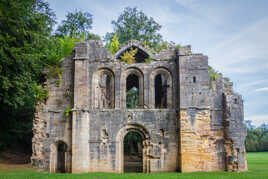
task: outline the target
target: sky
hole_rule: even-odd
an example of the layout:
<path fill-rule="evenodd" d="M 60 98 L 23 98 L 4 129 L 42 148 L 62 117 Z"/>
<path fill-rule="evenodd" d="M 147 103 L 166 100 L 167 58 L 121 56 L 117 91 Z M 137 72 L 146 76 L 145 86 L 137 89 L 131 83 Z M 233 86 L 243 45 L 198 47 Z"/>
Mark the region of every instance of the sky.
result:
<path fill-rule="evenodd" d="M 254 125 L 258 126 L 263 123 L 268 124 L 268 8 L 268 0 L 167 0 L 76 0 L 47 0 L 51 8 L 55 11 L 58 24 L 64 19 L 67 12 L 73 12 L 75 9 L 90 12 L 93 16 L 93 27 L 91 31 L 103 37 L 107 32 L 111 32 L 113 28 L 111 21 L 116 19 L 123 11 L 124 7 L 136 7 L 147 15 L 154 18 L 162 27 L 160 32 L 165 40 L 174 42 L 181 45 L 191 45 L 193 53 L 203 53 L 209 57 L 209 64 L 234 82 L 234 91 L 243 95 L 245 120 L 252 120 Z"/>

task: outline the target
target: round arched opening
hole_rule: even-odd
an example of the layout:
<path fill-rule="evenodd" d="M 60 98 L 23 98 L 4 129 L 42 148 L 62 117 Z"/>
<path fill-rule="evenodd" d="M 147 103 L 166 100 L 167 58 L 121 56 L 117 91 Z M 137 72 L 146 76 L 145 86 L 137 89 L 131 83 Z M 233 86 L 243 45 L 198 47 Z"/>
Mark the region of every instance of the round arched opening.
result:
<path fill-rule="evenodd" d="M 143 172 L 143 151 L 142 146 L 143 138 L 140 133 L 139 133 L 135 131 L 131 131 L 127 133 L 124 138 L 124 172 Z"/>
<path fill-rule="evenodd" d="M 95 108 L 103 109 L 104 108 L 114 108 L 114 76 L 113 72 L 107 69 L 100 69 L 102 70 L 98 70 L 93 76 L 93 100 L 93 104 Z"/>
<path fill-rule="evenodd" d="M 139 78 L 138 76 L 134 74 L 130 74 L 127 78 L 126 83 L 126 107 L 130 109 L 137 108 L 139 107 L 139 89 L 140 91 L 139 82 Z"/>
<path fill-rule="evenodd" d="M 167 108 L 167 87 L 168 89 L 167 81 L 164 77 L 164 75 L 158 74 L 157 76 L 156 74 L 155 81 L 155 108 Z"/>

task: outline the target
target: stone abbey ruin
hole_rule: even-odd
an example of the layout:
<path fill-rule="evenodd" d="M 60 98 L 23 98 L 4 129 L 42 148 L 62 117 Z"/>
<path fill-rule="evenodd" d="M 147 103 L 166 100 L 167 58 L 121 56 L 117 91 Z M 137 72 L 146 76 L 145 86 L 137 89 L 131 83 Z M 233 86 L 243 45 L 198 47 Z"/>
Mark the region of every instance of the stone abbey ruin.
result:
<path fill-rule="evenodd" d="M 211 81 L 208 70 L 208 57 L 201 54 L 192 53 L 190 45 L 179 48 L 171 45 L 166 49 L 157 53 L 137 41 L 131 41 L 121 46 L 114 56 L 104 48 L 101 41 L 90 40 L 86 42 L 77 43 L 73 53 L 62 60 L 62 82 L 58 85 L 54 82 L 58 79 L 47 79 L 45 84 L 49 92 L 48 100 L 37 105 L 33 129 L 33 153 L 31 159 L 33 165 L 50 172 L 68 172 L 72 173 L 95 172 L 104 172 L 123 173 L 134 168 L 138 172 L 150 173 L 155 172 L 169 172 L 222 171 L 243 171 L 247 170 L 244 141 L 246 136 L 246 129 L 243 123 L 243 102 L 241 96 L 233 92 L 232 83 L 221 77 Z M 132 48 L 137 50 L 135 63 L 128 64 L 120 60 L 122 54 Z M 134 107 L 128 104 L 128 91 L 136 93 L 137 103 Z M 149 56 L 152 60 L 146 63 L 145 61 Z"/>

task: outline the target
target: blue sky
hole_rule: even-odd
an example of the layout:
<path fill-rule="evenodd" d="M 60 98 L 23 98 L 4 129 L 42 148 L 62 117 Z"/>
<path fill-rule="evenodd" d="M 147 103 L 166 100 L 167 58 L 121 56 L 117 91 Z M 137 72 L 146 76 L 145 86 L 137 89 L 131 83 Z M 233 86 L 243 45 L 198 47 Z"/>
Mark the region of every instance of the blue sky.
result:
<path fill-rule="evenodd" d="M 111 21 L 116 19 L 126 6 L 136 7 L 155 19 L 158 23 L 162 25 L 161 33 L 165 40 L 172 41 L 178 44 L 185 45 L 191 44 L 194 53 L 203 53 L 209 56 L 209 64 L 234 82 L 234 87 L 235 91 L 243 95 L 244 103 L 245 120 L 253 120 L 253 125 L 259 125 L 264 122 L 268 125 L 268 1 L 266 0 L 180 0 L 110 0 L 48 0 L 50 6 L 56 13 L 58 22 L 64 19 L 67 12 L 71 12 L 76 9 L 90 12 L 93 16 L 93 27 L 92 32 L 104 36 L 106 32 L 112 31 Z"/>

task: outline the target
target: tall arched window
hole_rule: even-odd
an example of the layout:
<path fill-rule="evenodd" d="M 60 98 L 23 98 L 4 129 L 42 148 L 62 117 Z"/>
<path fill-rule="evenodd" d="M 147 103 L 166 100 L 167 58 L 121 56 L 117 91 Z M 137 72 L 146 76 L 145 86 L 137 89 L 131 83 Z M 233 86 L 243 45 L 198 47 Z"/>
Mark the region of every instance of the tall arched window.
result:
<path fill-rule="evenodd" d="M 93 106 L 96 108 L 114 108 L 114 103 L 115 105 L 114 98 L 114 75 L 112 71 L 107 69 L 102 69 L 98 71 L 93 75 L 93 94 L 92 92 L 93 98 Z"/>
<path fill-rule="evenodd" d="M 143 83 L 143 75 L 141 71 L 139 69 L 135 68 L 130 68 L 128 69 L 122 73 L 121 80 L 121 85 L 123 94 L 121 96 L 121 107 L 132 108 L 143 108 Z"/>
<path fill-rule="evenodd" d="M 126 107 L 129 108 L 138 108 L 139 106 L 139 80 L 138 76 L 134 74 L 130 74 L 127 78 L 126 87 Z"/>
<path fill-rule="evenodd" d="M 168 71 L 164 68 L 158 68 L 152 72 L 150 76 L 150 100 L 149 104 L 151 108 L 171 108 L 172 106 L 172 78 L 170 72 Z"/>
<path fill-rule="evenodd" d="M 155 108 L 167 108 L 167 88 L 169 87 L 167 83 L 167 79 L 165 78 L 163 74 L 158 74 L 157 76 L 156 74 L 155 81 Z"/>

